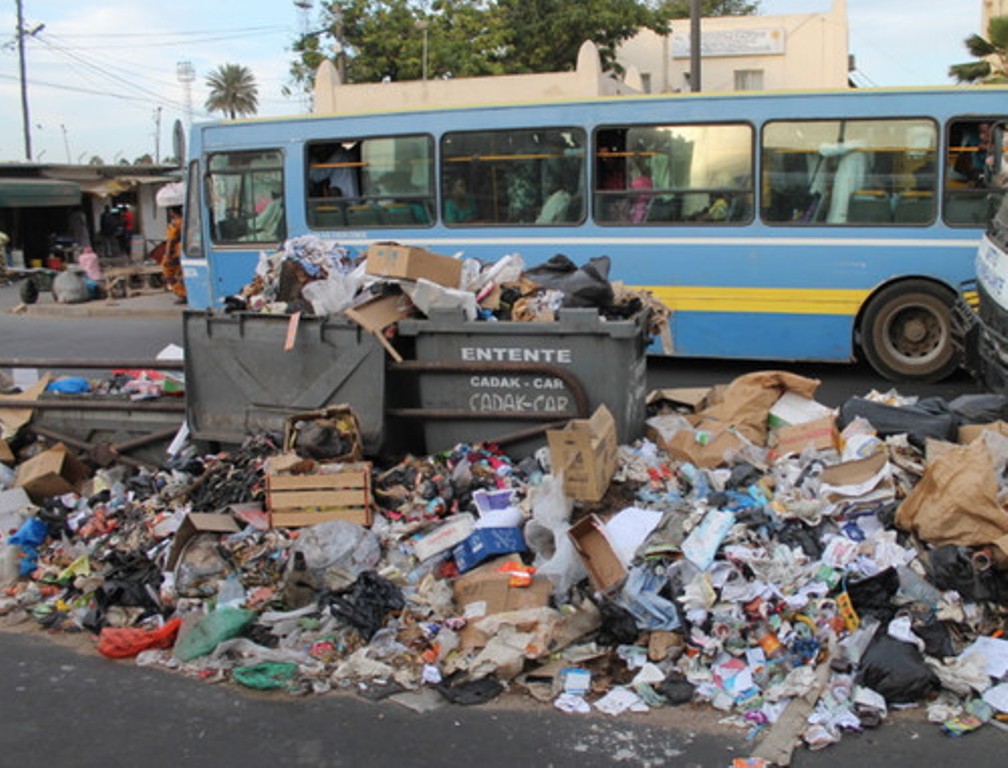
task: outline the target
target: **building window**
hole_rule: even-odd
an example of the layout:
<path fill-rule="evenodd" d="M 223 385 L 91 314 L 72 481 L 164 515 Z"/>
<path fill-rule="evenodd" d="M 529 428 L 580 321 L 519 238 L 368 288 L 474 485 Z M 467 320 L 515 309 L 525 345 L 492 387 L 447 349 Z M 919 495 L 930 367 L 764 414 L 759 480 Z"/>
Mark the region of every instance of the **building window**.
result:
<path fill-rule="evenodd" d="M 652 93 L 652 82 L 651 73 L 643 72 L 640 75 L 642 91 L 645 93 Z"/>
<path fill-rule="evenodd" d="M 764 89 L 764 74 L 763 70 L 734 70 L 734 86 L 736 91 L 751 91 Z"/>

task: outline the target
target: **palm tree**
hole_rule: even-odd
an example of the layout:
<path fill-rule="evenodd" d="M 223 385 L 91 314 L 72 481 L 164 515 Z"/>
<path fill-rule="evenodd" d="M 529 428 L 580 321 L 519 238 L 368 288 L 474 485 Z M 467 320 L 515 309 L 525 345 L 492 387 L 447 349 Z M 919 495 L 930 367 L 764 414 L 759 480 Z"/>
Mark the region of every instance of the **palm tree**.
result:
<path fill-rule="evenodd" d="M 210 112 L 217 111 L 223 113 L 232 119 L 239 116 L 256 114 L 258 107 L 258 91 L 253 74 L 247 67 L 236 64 L 223 64 L 207 76 L 206 83 L 211 91 L 204 105 Z"/>
<path fill-rule="evenodd" d="M 965 44 L 971 55 L 980 60 L 951 66 L 948 74 L 960 82 L 968 82 L 1003 83 L 1008 82 L 1008 16 L 996 16 L 991 18 L 988 27 L 988 39 L 975 34 L 964 40 Z"/>

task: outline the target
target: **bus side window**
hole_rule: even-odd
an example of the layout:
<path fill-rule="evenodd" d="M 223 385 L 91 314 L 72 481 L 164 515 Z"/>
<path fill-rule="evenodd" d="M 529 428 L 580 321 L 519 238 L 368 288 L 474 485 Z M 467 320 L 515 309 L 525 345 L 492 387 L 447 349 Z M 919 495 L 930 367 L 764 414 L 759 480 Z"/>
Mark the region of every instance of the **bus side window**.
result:
<path fill-rule="evenodd" d="M 1008 162 L 1005 158 L 1006 122 L 1000 118 L 968 119 L 951 121 L 948 131 L 948 148 L 944 186 L 944 216 L 947 223 L 978 227 L 985 226 L 999 206 L 1008 182 Z"/>
<path fill-rule="evenodd" d="M 937 128 L 933 121 L 926 119 L 860 119 L 856 120 L 818 120 L 768 123 L 763 132 L 763 188 L 761 214 L 765 222 L 795 226 L 822 225 L 863 226 L 897 225 L 909 226 L 930 224 L 934 217 Z"/>

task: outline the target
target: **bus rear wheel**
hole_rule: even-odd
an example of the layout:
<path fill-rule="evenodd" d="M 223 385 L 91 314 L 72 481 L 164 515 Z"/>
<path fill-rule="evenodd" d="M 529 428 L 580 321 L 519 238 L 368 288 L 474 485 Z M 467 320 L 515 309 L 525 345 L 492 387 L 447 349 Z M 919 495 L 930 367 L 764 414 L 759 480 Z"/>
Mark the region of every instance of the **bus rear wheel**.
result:
<path fill-rule="evenodd" d="M 864 313 L 861 325 L 861 347 L 868 362 L 881 375 L 895 382 L 937 382 L 949 376 L 960 364 L 952 341 L 951 310 L 954 295 L 947 288 L 922 280 L 909 280 L 884 288 L 871 300 Z"/>

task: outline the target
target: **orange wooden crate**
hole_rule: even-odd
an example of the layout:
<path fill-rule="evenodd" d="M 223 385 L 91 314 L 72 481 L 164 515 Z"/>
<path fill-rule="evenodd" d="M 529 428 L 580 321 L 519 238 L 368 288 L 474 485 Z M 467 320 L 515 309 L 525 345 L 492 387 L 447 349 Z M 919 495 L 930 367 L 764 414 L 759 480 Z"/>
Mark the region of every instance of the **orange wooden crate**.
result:
<path fill-rule="evenodd" d="M 333 520 L 343 520 L 370 527 L 372 520 L 371 465 L 368 461 L 344 465 L 338 472 L 301 475 L 267 474 L 267 504 L 272 527 L 300 527 Z"/>

